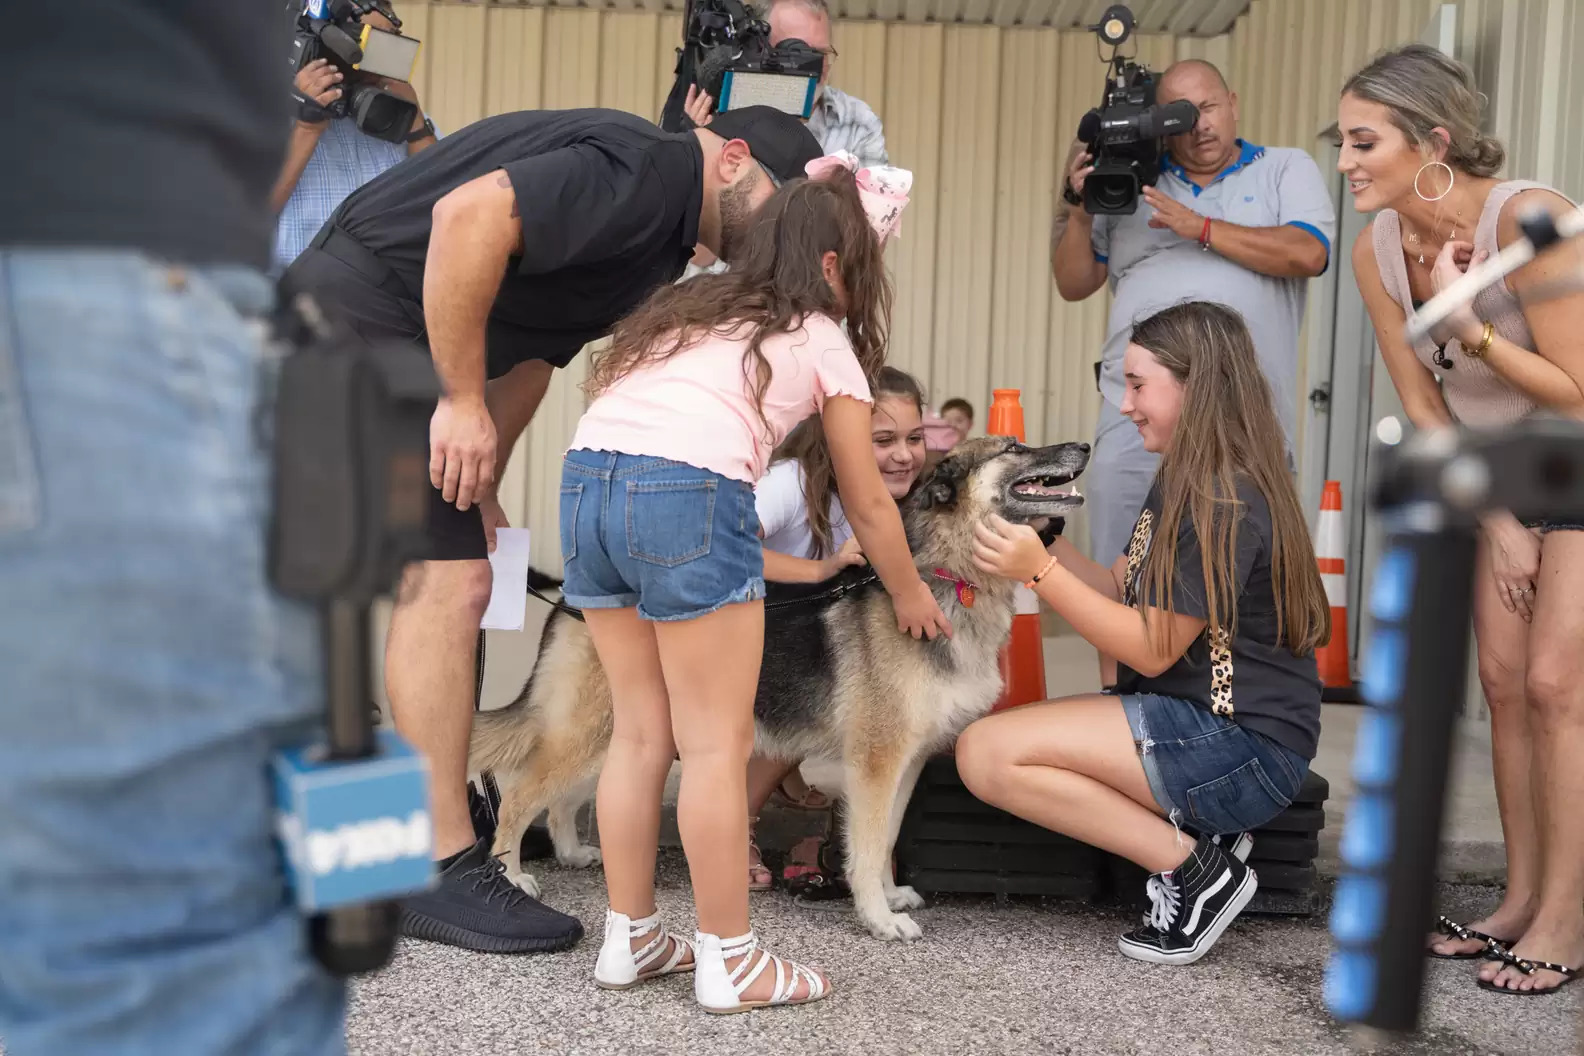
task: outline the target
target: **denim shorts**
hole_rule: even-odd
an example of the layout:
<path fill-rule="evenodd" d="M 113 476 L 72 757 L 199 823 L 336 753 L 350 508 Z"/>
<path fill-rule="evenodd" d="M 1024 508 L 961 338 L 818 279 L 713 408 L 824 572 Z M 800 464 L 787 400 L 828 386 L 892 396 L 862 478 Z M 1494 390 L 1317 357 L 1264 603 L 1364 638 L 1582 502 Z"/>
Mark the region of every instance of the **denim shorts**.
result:
<path fill-rule="evenodd" d="M 1310 766 L 1301 755 L 1193 702 L 1179 698 L 1147 693 L 1120 695 L 1153 795 L 1172 820 L 1204 836 L 1250 831 L 1262 827 L 1290 806 Z"/>
<path fill-rule="evenodd" d="M 577 449 L 565 455 L 560 493 L 560 543 L 565 566 L 562 590 L 566 603 L 585 609 L 637 607 L 641 618 L 656 621 L 685 620 L 705 615 L 729 604 L 761 600 L 765 595 L 762 548 L 753 490 L 748 484 L 691 465 L 656 457 Z"/>

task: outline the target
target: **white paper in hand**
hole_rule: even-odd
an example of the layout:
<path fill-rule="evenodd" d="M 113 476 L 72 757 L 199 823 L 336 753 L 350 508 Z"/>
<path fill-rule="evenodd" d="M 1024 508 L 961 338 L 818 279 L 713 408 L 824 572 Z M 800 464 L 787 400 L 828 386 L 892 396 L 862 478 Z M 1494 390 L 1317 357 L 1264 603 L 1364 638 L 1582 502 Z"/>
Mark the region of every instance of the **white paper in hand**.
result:
<path fill-rule="evenodd" d="M 527 591 L 526 579 L 530 554 L 530 531 L 525 528 L 502 527 L 497 529 L 495 550 L 489 555 L 493 576 L 493 585 L 490 601 L 480 625 L 484 629 L 509 630 L 522 630 L 524 625 Z"/>

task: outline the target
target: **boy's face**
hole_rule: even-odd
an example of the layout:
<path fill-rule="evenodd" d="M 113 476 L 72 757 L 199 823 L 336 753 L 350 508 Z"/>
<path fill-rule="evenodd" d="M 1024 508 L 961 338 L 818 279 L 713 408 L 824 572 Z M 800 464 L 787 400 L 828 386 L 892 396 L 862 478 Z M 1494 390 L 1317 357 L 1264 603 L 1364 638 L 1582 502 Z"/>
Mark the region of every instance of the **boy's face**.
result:
<path fill-rule="evenodd" d="M 956 429 L 960 436 L 966 438 L 972 429 L 973 422 L 967 413 L 960 408 L 954 407 L 942 413 L 941 418 Z"/>

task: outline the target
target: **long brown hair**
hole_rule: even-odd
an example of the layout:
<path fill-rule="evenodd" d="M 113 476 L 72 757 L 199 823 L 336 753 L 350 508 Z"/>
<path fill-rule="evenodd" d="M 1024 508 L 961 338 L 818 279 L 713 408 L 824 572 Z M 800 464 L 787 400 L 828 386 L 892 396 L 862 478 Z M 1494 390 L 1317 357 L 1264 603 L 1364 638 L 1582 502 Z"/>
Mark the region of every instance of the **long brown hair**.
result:
<path fill-rule="evenodd" d="M 818 417 L 810 417 L 794 428 L 772 456 L 772 464 L 789 459 L 797 462 L 802 472 L 802 491 L 808 523 L 815 545 L 815 559 L 822 559 L 831 555 L 835 550 L 830 519 L 830 498 L 838 493 L 834 467 L 821 421 Z M 897 396 L 910 400 L 922 416 L 923 409 L 923 390 L 911 375 L 895 367 L 884 366 L 871 388 L 876 404 L 884 397 Z"/>
<path fill-rule="evenodd" d="M 1172 613 L 1171 588 L 1177 577 L 1175 544 L 1186 511 L 1200 545 L 1208 630 L 1212 637 L 1235 635 L 1237 613 L 1236 540 L 1241 518 L 1237 493 L 1239 478 L 1245 479 L 1266 499 L 1272 522 L 1271 578 L 1277 616 L 1277 640 L 1297 655 L 1306 655 L 1330 638 L 1330 611 L 1297 491 L 1286 465 L 1284 435 L 1275 412 L 1271 391 L 1257 361 L 1252 339 L 1240 314 L 1222 305 L 1196 300 L 1167 308 L 1134 325 L 1130 341 L 1148 350 L 1183 385 L 1182 406 L 1174 434 L 1156 473 L 1162 507 L 1143 569 L 1138 605 L 1142 614 L 1150 603 Z M 1155 630 L 1158 647 L 1166 647 L 1170 620 L 1163 620 Z"/>
<path fill-rule="evenodd" d="M 672 358 L 707 335 L 729 336 L 746 324 L 753 330 L 743 357 L 743 375 L 763 422 L 762 398 L 771 380 L 771 369 L 760 348 L 767 334 L 795 331 L 807 314 L 818 311 L 840 319 L 837 299 L 822 270 L 823 254 L 835 251 L 847 295 L 846 330 L 859 362 L 872 386 L 883 364 L 893 293 L 883 265 L 882 247 L 864 212 L 853 174 L 843 170 L 828 178 L 796 180 L 776 190 L 753 219 L 728 272 L 696 276 L 684 283 L 662 286 L 614 328 L 611 348 L 594 358 L 584 390 L 594 397 L 639 367 Z"/>

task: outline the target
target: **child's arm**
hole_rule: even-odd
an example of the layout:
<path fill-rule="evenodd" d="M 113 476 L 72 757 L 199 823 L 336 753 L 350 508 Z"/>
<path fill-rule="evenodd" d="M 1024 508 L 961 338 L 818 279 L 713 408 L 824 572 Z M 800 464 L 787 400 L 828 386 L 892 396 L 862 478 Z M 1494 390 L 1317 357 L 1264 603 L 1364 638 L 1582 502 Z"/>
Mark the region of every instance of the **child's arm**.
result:
<path fill-rule="evenodd" d="M 1080 552 L 1071 541 L 1063 537 L 1057 537 L 1047 549 L 1048 554 L 1056 557 L 1063 566 L 1101 595 L 1114 601 L 1120 601 L 1122 594 L 1122 579 L 1125 572 L 1126 560 L 1125 556 L 1119 558 L 1109 569 L 1091 560 Z"/>
<path fill-rule="evenodd" d="M 835 395 L 825 398 L 821 419 L 835 470 L 842 507 L 862 549 L 891 596 L 900 628 L 917 637 L 951 633 L 950 624 L 914 564 L 897 504 L 888 493 L 874 456 L 871 438 L 871 405 L 850 396 Z"/>
<path fill-rule="evenodd" d="M 864 563 L 863 555 L 853 550 L 845 549 L 823 560 L 800 558 L 767 548 L 764 551 L 764 577 L 767 581 L 787 583 L 819 583 L 836 575 L 842 568 Z"/>
<path fill-rule="evenodd" d="M 1087 581 L 1087 577 L 1063 566 L 1060 556 L 1033 587 L 1038 595 L 1072 625 L 1075 630 L 1102 653 L 1147 676 L 1157 676 L 1172 667 L 1204 629 L 1206 620 L 1180 613 L 1169 615 L 1160 608 L 1151 607 L 1142 621 L 1138 612 Z M 1025 525 L 1014 525 L 992 514 L 990 521 L 975 526 L 975 563 L 986 572 L 1025 582 L 1045 570 L 1053 555 L 1046 553 L 1033 529 Z M 1159 649 L 1154 631 L 1162 620 L 1170 620 L 1167 648 Z M 1087 563 L 1115 586 L 1116 580 L 1092 561 Z"/>

